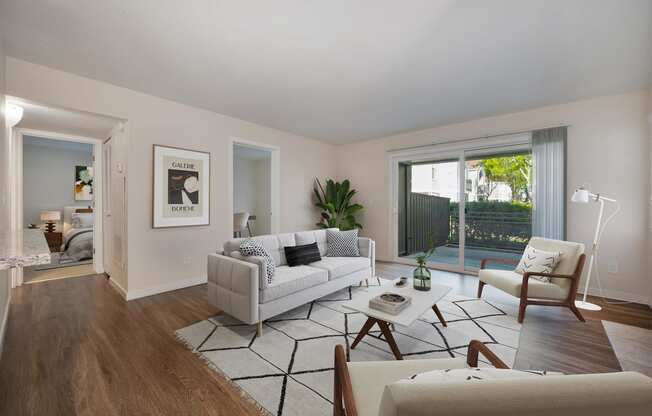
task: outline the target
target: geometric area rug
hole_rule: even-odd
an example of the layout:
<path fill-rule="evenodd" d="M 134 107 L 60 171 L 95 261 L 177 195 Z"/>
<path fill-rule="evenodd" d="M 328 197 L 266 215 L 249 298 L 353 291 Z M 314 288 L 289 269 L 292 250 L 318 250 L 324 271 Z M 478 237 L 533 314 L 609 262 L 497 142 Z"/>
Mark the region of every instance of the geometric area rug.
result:
<path fill-rule="evenodd" d="M 175 334 L 185 345 L 198 355 L 213 369 L 232 382 L 248 398 L 269 414 L 289 416 L 300 415 L 317 415 L 324 416 L 332 414 L 333 363 L 335 345 L 340 344 L 345 347 L 349 361 L 395 360 L 388 345 L 383 341 L 377 325 L 352 351 L 349 347 L 366 319 L 364 315 L 342 307 L 342 303 L 349 301 L 368 288 L 364 286 L 344 289 L 265 321 L 262 337 L 256 338 L 256 327 L 244 324 L 224 314 L 218 315 L 178 330 Z M 510 367 L 514 363 L 521 327 L 514 316 L 507 313 L 502 307 L 479 299 L 450 294 L 437 304 L 449 326 L 443 327 L 431 309 L 409 327 L 395 327 L 393 334 L 405 359 L 464 357 L 470 340 L 477 339 L 486 344 Z"/>

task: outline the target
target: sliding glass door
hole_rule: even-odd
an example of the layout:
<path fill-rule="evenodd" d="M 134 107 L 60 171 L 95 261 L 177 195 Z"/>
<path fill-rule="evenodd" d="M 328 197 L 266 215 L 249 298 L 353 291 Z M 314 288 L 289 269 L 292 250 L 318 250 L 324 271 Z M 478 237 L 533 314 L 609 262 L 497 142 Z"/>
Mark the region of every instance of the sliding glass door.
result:
<path fill-rule="evenodd" d="M 461 161 L 457 159 L 442 159 L 444 160 L 405 161 L 400 163 L 398 173 L 399 177 L 398 242 L 398 253 L 401 258 L 412 259 L 427 252 L 433 245 L 436 251 L 427 259 L 430 263 L 454 269 L 459 268 L 461 256 L 459 241 L 459 224 L 454 218 L 459 205 L 459 182 Z"/>
<path fill-rule="evenodd" d="M 416 257 L 427 252 L 431 246 L 436 248 L 428 258 L 430 267 L 461 272 L 478 270 L 482 259 L 490 258 L 519 259 L 532 233 L 532 156 L 529 136 L 504 145 L 461 148 L 445 152 L 434 151 L 409 157 L 402 157 L 394 162 L 395 187 L 394 210 L 397 261 L 413 264 Z M 513 269 L 513 266 L 506 265 L 502 267 Z"/>
<path fill-rule="evenodd" d="M 532 234 L 532 191 L 531 180 L 532 162 L 531 151 L 515 151 L 472 156 L 468 154 L 465 161 L 465 206 L 464 215 L 465 221 L 464 270 L 478 270 L 483 258 L 519 259 Z M 491 266 L 495 267 L 513 269 L 512 265 L 502 265 L 498 263 Z"/>

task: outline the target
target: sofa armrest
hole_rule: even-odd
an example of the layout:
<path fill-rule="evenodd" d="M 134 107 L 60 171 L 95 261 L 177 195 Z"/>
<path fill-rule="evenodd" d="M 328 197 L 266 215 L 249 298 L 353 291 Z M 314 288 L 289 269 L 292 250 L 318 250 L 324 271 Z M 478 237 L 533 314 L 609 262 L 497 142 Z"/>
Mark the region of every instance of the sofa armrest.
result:
<path fill-rule="evenodd" d="M 375 275 L 375 241 L 369 238 L 359 237 L 358 240 L 358 245 L 360 252 L 360 256 L 369 258 L 371 263 L 372 273 L 372 277 L 376 276 Z"/>
<path fill-rule="evenodd" d="M 258 311 L 259 297 L 259 284 L 260 268 L 257 264 L 218 254 L 209 254 L 207 263 L 208 285 L 208 294 L 209 302 L 224 312 L 245 323 L 252 324 L 259 321 Z"/>
<path fill-rule="evenodd" d="M 233 251 L 230 255 L 231 257 L 242 261 L 249 262 L 255 264 L 259 266 L 259 289 L 264 289 L 268 287 L 268 283 L 266 273 L 267 261 L 264 257 L 260 256 L 246 256 L 242 255 L 239 251 Z"/>

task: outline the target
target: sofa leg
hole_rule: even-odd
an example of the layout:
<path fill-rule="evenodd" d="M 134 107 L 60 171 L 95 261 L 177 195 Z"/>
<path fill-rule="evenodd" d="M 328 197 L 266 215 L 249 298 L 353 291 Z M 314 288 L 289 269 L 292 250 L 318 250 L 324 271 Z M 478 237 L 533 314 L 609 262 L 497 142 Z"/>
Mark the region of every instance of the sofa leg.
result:
<path fill-rule="evenodd" d="M 477 293 L 477 298 L 481 298 L 483 290 L 485 284 L 486 283 L 480 280 L 479 281 Z"/>
<path fill-rule="evenodd" d="M 260 321 L 257 324 L 257 335 L 258 337 L 262 337 L 263 333 L 263 323 L 264 322 Z"/>

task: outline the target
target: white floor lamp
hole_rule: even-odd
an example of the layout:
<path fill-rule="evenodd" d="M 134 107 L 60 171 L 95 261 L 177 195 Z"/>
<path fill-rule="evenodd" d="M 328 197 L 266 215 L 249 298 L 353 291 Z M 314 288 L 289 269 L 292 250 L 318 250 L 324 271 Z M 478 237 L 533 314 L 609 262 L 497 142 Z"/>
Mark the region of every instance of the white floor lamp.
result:
<path fill-rule="evenodd" d="M 576 189 L 571 198 L 571 202 L 582 203 L 588 203 L 592 200 L 600 203 L 598 219 L 589 262 L 588 273 L 585 286 L 583 293 L 583 301 L 574 301 L 577 308 L 586 310 L 597 311 L 602 309 L 599 305 L 587 302 L 587 297 L 590 280 L 594 264 L 597 261 L 599 245 L 602 234 L 607 224 L 613 219 L 620 209 L 620 206 L 617 200 L 609 198 L 599 194 L 592 193 L 582 187 Z M 602 222 L 605 201 L 615 203 L 616 209 L 606 220 L 603 225 Z"/>

